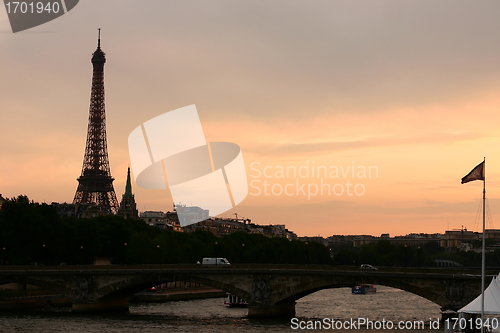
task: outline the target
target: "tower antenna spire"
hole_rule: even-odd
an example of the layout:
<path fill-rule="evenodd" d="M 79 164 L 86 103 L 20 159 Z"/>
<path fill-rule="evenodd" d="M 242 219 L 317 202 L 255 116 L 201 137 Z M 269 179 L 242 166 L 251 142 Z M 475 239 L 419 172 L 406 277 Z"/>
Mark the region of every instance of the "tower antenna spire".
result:
<path fill-rule="evenodd" d="M 100 33 L 101 29 L 99 27 L 98 29 L 98 48 L 100 48 Z"/>

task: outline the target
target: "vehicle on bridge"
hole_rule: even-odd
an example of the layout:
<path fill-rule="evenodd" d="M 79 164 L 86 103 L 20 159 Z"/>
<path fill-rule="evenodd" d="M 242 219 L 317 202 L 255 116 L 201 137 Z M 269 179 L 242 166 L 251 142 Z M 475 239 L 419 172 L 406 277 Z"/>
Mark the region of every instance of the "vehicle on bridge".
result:
<path fill-rule="evenodd" d="M 379 269 L 371 265 L 367 264 L 362 264 L 360 267 L 361 270 L 375 270 L 375 271 Z"/>
<path fill-rule="evenodd" d="M 225 258 L 203 258 L 202 262 L 202 266 L 226 266 L 231 265 L 227 259 Z"/>

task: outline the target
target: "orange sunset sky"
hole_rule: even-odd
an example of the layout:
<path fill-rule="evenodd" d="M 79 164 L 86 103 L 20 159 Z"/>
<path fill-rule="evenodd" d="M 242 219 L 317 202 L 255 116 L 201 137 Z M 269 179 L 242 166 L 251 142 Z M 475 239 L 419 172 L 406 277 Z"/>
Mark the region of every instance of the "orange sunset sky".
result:
<path fill-rule="evenodd" d="M 84 0 L 62 17 L 24 32 L 12 34 L 5 9 L 0 8 L 0 193 L 8 198 L 23 194 L 38 202 L 71 202 L 76 190 L 85 148 L 92 71 L 91 56 L 97 46 L 97 28 L 102 28 L 102 49 L 106 53 L 105 78 L 108 148 L 111 170 L 118 199 L 123 195 L 129 161 L 127 139 L 132 130 L 149 119 L 177 108 L 196 104 L 207 141 L 229 141 L 241 146 L 250 186 L 246 200 L 222 216 L 237 214 L 259 224 L 282 224 L 301 236 L 344 234 L 402 235 L 413 232 L 437 233 L 463 226 L 479 232 L 478 211 L 482 194 L 482 181 L 461 185 L 459 180 L 486 157 L 486 186 L 490 216 L 486 227 L 500 228 L 500 19 L 500 1 L 333 1 L 300 0 L 236 1 Z M 338 177 L 275 177 L 277 169 L 306 166 L 324 166 L 328 169 L 373 168 L 371 177 L 362 178 L 349 172 Z M 172 200 L 169 191 L 142 189 L 132 183 L 139 211 L 172 209 Z M 362 194 L 319 194 L 309 197 L 295 191 L 297 182 L 314 187 L 322 182 L 331 185 L 353 183 Z M 294 195 L 264 195 L 264 180 L 276 190 L 289 184 Z M 266 168 L 268 178 L 260 173 Z"/>

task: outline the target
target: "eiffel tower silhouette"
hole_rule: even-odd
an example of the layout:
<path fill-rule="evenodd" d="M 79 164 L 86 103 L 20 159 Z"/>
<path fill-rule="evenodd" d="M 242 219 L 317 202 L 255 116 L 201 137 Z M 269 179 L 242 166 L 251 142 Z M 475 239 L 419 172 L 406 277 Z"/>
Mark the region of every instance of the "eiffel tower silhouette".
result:
<path fill-rule="evenodd" d="M 100 44 L 100 30 L 99 28 L 98 39 L 98 45 L 96 51 L 92 54 L 93 73 L 90 104 L 86 147 L 81 175 L 77 180 L 79 184 L 74 197 L 73 204 L 90 203 L 99 206 L 102 212 L 116 214 L 119 207 L 113 185 L 114 180 L 111 176 L 107 148 L 106 125 L 105 121 L 104 74 L 104 65 L 106 61 L 105 54 L 101 49 Z"/>

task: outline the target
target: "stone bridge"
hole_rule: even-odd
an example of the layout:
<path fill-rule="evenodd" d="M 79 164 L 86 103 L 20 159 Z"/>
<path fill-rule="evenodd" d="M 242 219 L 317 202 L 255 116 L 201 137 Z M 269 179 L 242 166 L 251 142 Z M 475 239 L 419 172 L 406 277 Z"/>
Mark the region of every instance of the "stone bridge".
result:
<path fill-rule="evenodd" d="M 210 286 L 235 294 L 249 302 L 248 313 L 249 317 L 257 317 L 291 315 L 295 314 L 295 300 L 320 290 L 329 288 L 350 287 L 364 283 L 382 285 L 404 290 L 425 298 L 441 306 L 442 310 L 457 310 L 471 301 L 480 294 L 481 279 L 478 272 L 450 269 L 424 269 L 382 268 L 378 271 L 361 271 L 357 268 L 349 267 L 303 265 L 232 265 L 228 267 L 202 267 L 198 265 L 155 265 L 121 266 L 8 266 L 0 267 L 0 284 L 14 282 L 33 285 L 69 296 L 72 300 L 72 311 L 80 312 L 128 309 L 128 297 L 149 287 L 173 281 L 189 281 Z M 494 272 L 488 272 L 489 276 L 486 281 L 488 285 Z"/>

